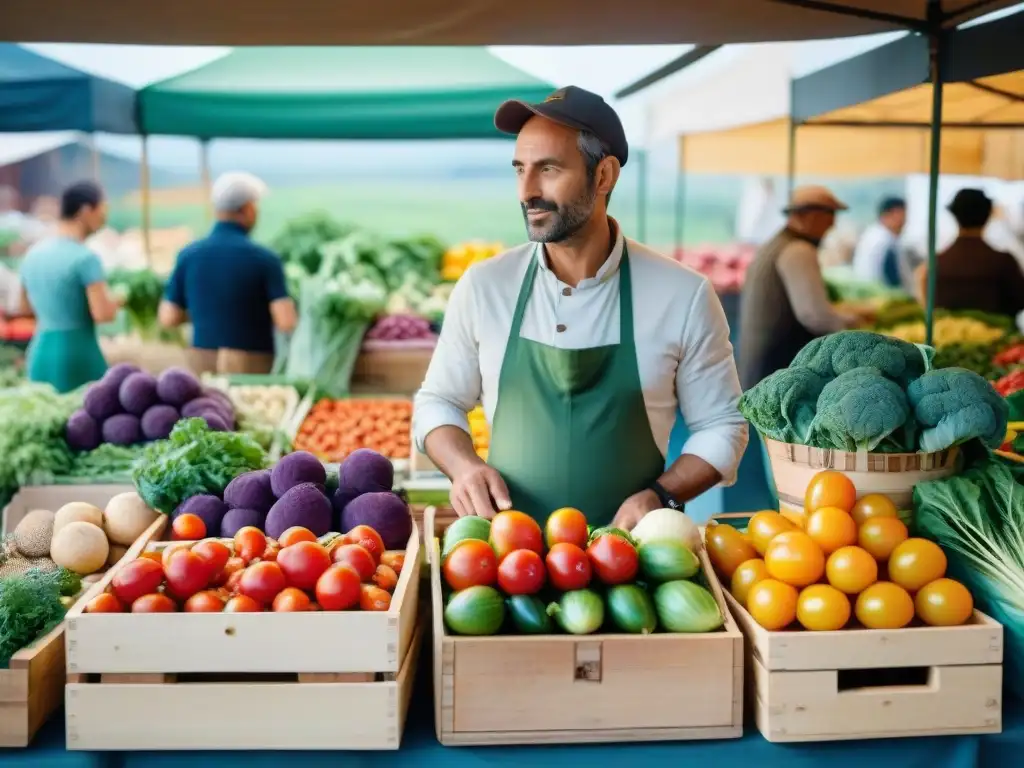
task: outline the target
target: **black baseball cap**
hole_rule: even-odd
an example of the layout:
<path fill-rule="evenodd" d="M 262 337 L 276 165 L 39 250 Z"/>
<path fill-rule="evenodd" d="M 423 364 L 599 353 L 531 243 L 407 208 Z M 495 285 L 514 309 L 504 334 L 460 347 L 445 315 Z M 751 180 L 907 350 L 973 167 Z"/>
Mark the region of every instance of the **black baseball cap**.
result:
<path fill-rule="evenodd" d="M 494 122 L 497 129 L 506 134 L 518 134 L 527 121 L 534 116 L 541 116 L 563 125 L 592 133 L 610 149 L 610 154 L 618 159 L 620 165 L 625 166 L 628 156 L 628 145 L 622 124 L 615 110 L 599 95 L 575 86 L 567 86 L 553 92 L 541 102 L 532 104 L 519 100 L 508 100 L 501 104 L 495 114 Z"/>

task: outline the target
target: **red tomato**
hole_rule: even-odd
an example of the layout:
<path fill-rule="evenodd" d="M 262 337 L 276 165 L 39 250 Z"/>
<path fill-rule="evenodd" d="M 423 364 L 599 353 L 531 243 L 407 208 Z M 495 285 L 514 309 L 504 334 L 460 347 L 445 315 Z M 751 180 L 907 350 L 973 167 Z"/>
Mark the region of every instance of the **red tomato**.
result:
<path fill-rule="evenodd" d="M 225 563 L 223 567 L 219 573 L 211 579 L 211 584 L 215 586 L 225 586 L 234 574 L 244 570 L 245 564 L 241 558 L 237 557 L 230 557 Z"/>
<path fill-rule="evenodd" d="M 442 570 L 445 580 L 452 589 L 458 591 L 473 586 L 492 586 L 496 581 L 498 564 L 496 554 L 488 543 L 478 540 L 467 539 L 458 543 L 445 559 L 442 566 Z"/>
<path fill-rule="evenodd" d="M 345 564 L 335 564 L 326 570 L 318 579 L 315 590 L 316 600 L 324 611 L 347 610 L 358 606 L 360 601 L 360 581 L 359 574 L 352 568 Z"/>
<path fill-rule="evenodd" d="M 331 559 L 326 550 L 319 544 L 307 541 L 302 541 L 284 548 L 278 553 L 277 564 L 283 572 L 289 585 L 303 589 L 313 589 L 319 577 L 331 564 Z"/>
<path fill-rule="evenodd" d="M 108 592 L 104 592 L 91 599 L 84 609 L 84 613 L 121 613 L 124 609 L 122 604 L 114 594 Z"/>
<path fill-rule="evenodd" d="M 300 526 L 293 526 L 284 531 L 278 539 L 278 543 L 280 548 L 288 547 L 301 541 L 316 542 L 318 538 L 311 531 L 304 527 Z"/>
<path fill-rule="evenodd" d="M 268 544 L 264 552 L 259 559 L 263 561 L 276 562 L 281 548 L 275 544 L 272 544 L 268 542 Z"/>
<path fill-rule="evenodd" d="M 360 545 L 356 544 L 343 544 L 333 549 L 331 558 L 334 563 L 340 563 L 349 565 L 359 574 L 362 582 L 369 582 L 372 578 L 376 568 L 375 559 L 369 551 Z"/>
<path fill-rule="evenodd" d="M 376 586 L 364 584 L 360 586 L 360 598 L 359 605 L 362 610 L 367 611 L 386 611 L 390 609 L 391 596 L 384 590 Z"/>
<path fill-rule="evenodd" d="M 179 599 L 186 599 L 207 586 L 210 576 L 207 562 L 191 551 L 178 551 L 173 554 L 164 568 L 168 590 L 172 594 Z"/>
<path fill-rule="evenodd" d="M 531 550 L 516 550 L 505 557 L 498 568 L 497 579 L 498 584 L 502 591 L 509 595 L 524 595 L 538 593 L 545 583 L 545 571 L 544 562 L 539 554 Z"/>
<path fill-rule="evenodd" d="M 235 595 L 239 593 L 241 580 L 245 570 L 245 566 L 233 572 L 227 580 L 224 587 L 230 595 Z"/>
<path fill-rule="evenodd" d="M 386 565 L 382 564 L 377 567 L 371 581 L 378 587 L 390 593 L 397 587 L 398 577 L 394 570 Z"/>
<path fill-rule="evenodd" d="M 202 518 L 197 515 L 190 513 L 186 513 L 175 518 L 172 524 L 172 540 L 185 541 L 196 541 L 204 538 L 207 534 L 206 525 Z"/>
<path fill-rule="evenodd" d="M 125 604 L 130 604 L 143 595 L 156 592 L 158 588 L 164 581 L 164 571 L 160 564 L 150 559 L 137 559 L 128 563 L 118 570 L 112 579 L 111 584 L 114 593 L 119 601 Z"/>
<path fill-rule="evenodd" d="M 228 600 L 224 607 L 224 612 L 258 612 L 262 611 L 261 605 L 254 599 L 245 595 L 238 595 Z"/>
<path fill-rule="evenodd" d="M 592 568 L 586 552 L 581 548 L 573 544 L 565 543 L 558 543 L 553 546 L 546 556 L 546 563 L 549 580 L 554 587 L 561 591 L 569 591 L 585 588 L 590 582 L 592 574 Z"/>
<path fill-rule="evenodd" d="M 242 573 L 239 584 L 239 592 L 252 598 L 263 605 L 270 605 L 277 594 L 288 586 L 286 576 L 278 563 L 266 562 L 258 562 L 247 567 Z"/>
<path fill-rule="evenodd" d="M 406 552 L 398 550 L 391 550 L 384 553 L 381 557 L 381 564 L 386 565 L 393 569 L 396 574 L 401 574 L 405 562 Z"/>
<path fill-rule="evenodd" d="M 208 590 L 197 593 L 193 595 L 184 603 L 184 612 L 220 612 L 224 610 L 225 602 L 216 592 Z"/>
<path fill-rule="evenodd" d="M 582 548 L 586 548 L 588 537 L 588 526 L 586 518 L 579 510 L 572 508 L 564 508 L 555 511 L 549 516 L 545 526 L 545 539 L 548 549 L 558 543 L 570 543 Z"/>
<path fill-rule="evenodd" d="M 247 563 L 263 555 L 267 546 L 267 541 L 264 533 L 254 526 L 246 526 L 236 532 L 233 542 L 235 555 L 243 559 Z"/>
<path fill-rule="evenodd" d="M 302 612 L 310 610 L 311 601 L 308 595 L 301 590 L 294 587 L 288 587 L 278 594 L 274 599 L 272 606 L 273 612 Z"/>
<path fill-rule="evenodd" d="M 612 585 L 629 582 L 636 576 L 639 564 L 637 551 L 631 544 L 621 537 L 611 534 L 605 534 L 597 538 L 587 549 L 587 555 L 598 578 L 605 584 Z"/>
<path fill-rule="evenodd" d="M 131 608 L 131 613 L 146 613 L 175 612 L 177 607 L 174 601 L 166 595 L 158 593 L 151 593 L 140 597 L 133 602 Z"/>
<path fill-rule="evenodd" d="M 497 513 L 492 520 L 490 531 L 490 543 L 496 554 L 499 562 L 512 551 L 523 549 L 531 550 L 540 554 L 544 553 L 543 537 L 539 524 L 526 514 L 518 511 L 511 510 Z"/>
<path fill-rule="evenodd" d="M 195 544 L 190 550 L 206 562 L 211 578 L 221 573 L 227 562 L 231 557 L 231 550 L 227 545 L 220 541 L 212 539 L 206 539 Z"/>
<path fill-rule="evenodd" d="M 343 542 L 346 544 L 356 544 L 365 548 L 374 558 L 375 565 L 379 563 L 381 557 L 386 550 L 381 536 L 371 527 L 364 525 L 360 525 L 355 527 L 343 536 Z"/>

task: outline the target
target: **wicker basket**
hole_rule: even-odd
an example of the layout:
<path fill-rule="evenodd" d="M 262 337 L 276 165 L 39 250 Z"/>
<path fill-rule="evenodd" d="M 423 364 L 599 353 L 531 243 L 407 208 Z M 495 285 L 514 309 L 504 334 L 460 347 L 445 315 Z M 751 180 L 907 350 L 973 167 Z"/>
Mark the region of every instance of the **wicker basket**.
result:
<path fill-rule="evenodd" d="M 815 475 L 824 470 L 837 470 L 847 475 L 856 487 L 858 496 L 876 493 L 889 497 L 900 510 L 905 522 L 909 521 L 914 486 L 919 483 L 942 479 L 955 473 L 958 469 L 959 450 L 955 447 L 937 453 L 854 453 L 782 443 L 765 438 L 781 512 L 784 516 L 801 525 L 804 521 L 804 500 L 806 489 Z"/>

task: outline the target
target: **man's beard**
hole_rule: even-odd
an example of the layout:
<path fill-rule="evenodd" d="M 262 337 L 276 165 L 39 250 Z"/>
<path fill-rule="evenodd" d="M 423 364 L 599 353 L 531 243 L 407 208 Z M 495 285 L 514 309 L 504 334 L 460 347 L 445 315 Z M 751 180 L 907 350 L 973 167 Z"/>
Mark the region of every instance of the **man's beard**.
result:
<path fill-rule="evenodd" d="M 593 212 L 597 194 L 593 188 L 588 188 L 583 195 L 571 203 L 561 207 L 554 203 L 540 198 L 532 198 L 521 205 L 529 241 L 541 243 L 558 243 L 566 241 L 578 233 L 589 220 Z M 527 210 L 541 210 L 551 212 L 544 224 L 531 224 Z"/>

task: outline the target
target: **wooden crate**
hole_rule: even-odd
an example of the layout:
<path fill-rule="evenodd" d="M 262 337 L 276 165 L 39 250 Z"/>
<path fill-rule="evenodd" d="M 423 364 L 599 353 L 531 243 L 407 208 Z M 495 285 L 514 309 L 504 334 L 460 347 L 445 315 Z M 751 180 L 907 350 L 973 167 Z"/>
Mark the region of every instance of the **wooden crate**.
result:
<path fill-rule="evenodd" d="M 64 624 L 62 623 L 32 644 L 14 654 L 7 669 L 0 669 L 0 747 L 17 748 L 27 747 L 37 732 L 62 703 L 65 682 L 64 641 Z"/>
<path fill-rule="evenodd" d="M 702 565 L 726 620 L 724 630 L 710 634 L 592 635 L 461 637 L 448 634 L 444 625 L 438 541 L 432 538 L 428 542 L 432 596 L 435 729 L 439 741 L 446 746 L 605 742 L 668 741 L 742 737 L 743 639 L 724 602 L 722 591 L 703 553 Z M 433 530 L 433 513 L 428 508 L 424 530 Z"/>
<path fill-rule="evenodd" d="M 351 389 L 354 394 L 371 394 L 383 392 L 413 396 L 422 386 L 434 349 L 362 349 L 356 360 L 352 376 Z"/>
<path fill-rule="evenodd" d="M 956 627 L 912 627 L 896 630 L 849 629 L 826 632 L 764 630 L 733 597 L 725 594 L 733 614 L 746 636 L 748 696 L 758 728 L 766 739 L 773 742 L 790 742 L 993 733 L 1001 732 L 1003 630 L 1001 625 L 977 610 L 969 624 Z"/>
<path fill-rule="evenodd" d="M 67 619 L 67 670 L 66 707 L 68 748 L 80 750 L 187 749 L 397 749 L 412 688 L 422 632 L 416 629 L 422 553 L 418 528 L 414 528 L 407 547 L 406 562 L 388 612 L 86 614 L 76 605 Z M 129 562 L 145 549 L 158 551 L 168 544 L 159 540 L 167 521 L 161 517 L 121 562 Z M 119 565 L 85 595 L 86 600 L 106 589 Z"/>

